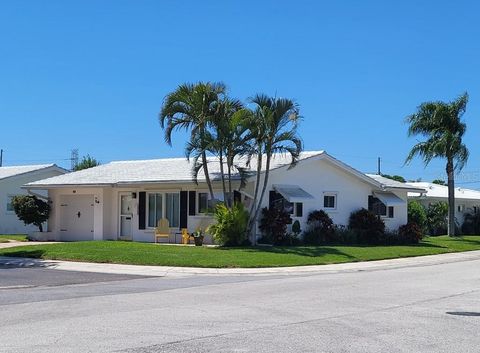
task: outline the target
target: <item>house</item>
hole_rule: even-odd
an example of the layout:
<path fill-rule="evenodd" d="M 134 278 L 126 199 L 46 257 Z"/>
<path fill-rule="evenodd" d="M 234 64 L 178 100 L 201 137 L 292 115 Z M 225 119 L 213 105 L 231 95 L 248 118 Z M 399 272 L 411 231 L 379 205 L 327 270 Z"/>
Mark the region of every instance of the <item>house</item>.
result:
<path fill-rule="evenodd" d="M 154 229 L 159 219 L 166 218 L 170 221 L 171 233 L 170 242 L 180 242 L 180 228 L 187 228 L 191 232 L 200 227 L 204 228 L 214 220 L 207 212 L 209 195 L 203 172 L 199 173 L 197 185 L 192 179 L 191 173 L 192 165 L 184 158 L 169 158 L 165 159 L 113 162 L 92 168 L 29 183 L 24 187 L 28 190 L 47 189 L 53 206 L 48 226 L 52 238 L 63 240 L 90 240 L 119 239 L 150 242 L 154 241 Z M 318 209 L 326 210 L 336 224 L 347 224 L 350 213 L 361 208 L 368 208 L 379 214 L 385 221 L 387 228 L 394 229 L 407 222 L 407 192 L 421 192 L 422 189 L 378 176 L 363 174 L 323 151 L 302 152 L 297 164 L 290 169 L 290 157 L 283 155 L 275 155 L 272 161 L 271 170 L 262 207 L 279 206 L 288 210 L 294 220 L 298 219 L 304 230 L 309 212 Z M 251 204 L 255 177 L 249 176 L 245 187 L 240 188 L 239 174 L 235 174 L 233 199 L 244 203 L 247 207 Z M 209 158 L 209 168 L 216 199 L 222 200 L 219 165 L 215 158 Z M 248 166 L 252 172 L 256 170 L 255 158 Z M 240 159 L 238 163 L 246 165 L 245 161 Z"/>
<path fill-rule="evenodd" d="M 25 226 L 23 222 L 19 220 L 14 212 L 11 201 L 14 196 L 27 194 L 27 190 L 20 188 L 25 184 L 30 182 L 60 175 L 67 171 L 53 164 L 47 164 L 45 165 L 36 165 L 14 166 L 0 167 L 0 234 L 24 234 L 37 229 L 33 226 Z M 44 191 L 37 192 L 44 197 L 49 195 Z"/>
<path fill-rule="evenodd" d="M 463 222 L 465 214 L 469 213 L 472 214 L 480 211 L 480 191 L 458 187 L 456 187 L 454 192 L 455 196 L 455 218 L 460 225 Z M 443 185 L 436 184 L 428 182 L 409 182 L 408 185 L 421 188 L 426 190 L 426 193 L 410 192 L 408 194 L 408 198 L 412 200 L 418 200 L 423 206 L 427 207 L 431 204 L 436 203 L 441 201 L 448 202 L 448 187 Z"/>

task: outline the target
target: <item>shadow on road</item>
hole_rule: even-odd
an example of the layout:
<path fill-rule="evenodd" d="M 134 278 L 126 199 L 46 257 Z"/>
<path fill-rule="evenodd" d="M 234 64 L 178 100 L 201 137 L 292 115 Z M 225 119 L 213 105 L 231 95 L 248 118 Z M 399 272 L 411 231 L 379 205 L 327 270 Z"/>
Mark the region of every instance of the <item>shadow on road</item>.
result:
<path fill-rule="evenodd" d="M 480 316 L 480 312 L 446 312 L 446 314 L 458 316 Z"/>
<path fill-rule="evenodd" d="M 50 268 L 56 266 L 56 264 L 45 260 L 41 260 L 41 256 L 44 254 L 42 250 L 27 251 L 23 251 L 19 250 L 8 255 L 13 255 L 11 256 L 0 256 L 0 269 L 28 268 Z M 28 257 L 30 258 L 23 258 L 22 256 Z"/>

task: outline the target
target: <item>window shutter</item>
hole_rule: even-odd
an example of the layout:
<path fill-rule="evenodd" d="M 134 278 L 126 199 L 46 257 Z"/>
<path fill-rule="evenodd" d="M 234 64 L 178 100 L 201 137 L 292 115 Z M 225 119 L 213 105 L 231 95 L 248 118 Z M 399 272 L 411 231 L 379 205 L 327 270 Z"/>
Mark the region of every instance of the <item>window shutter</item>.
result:
<path fill-rule="evenodd" d="M 188 192 L 186 191 L 180 191 L 180 229 L 185 228 L 187 228 L 188 220 L 187 210 L 188 208 Z"/>
<path fill-rule="evenodd" d="M 146 221 L 146 192 L 139 192 L 139 202 L 138 209 L 139 223 L 138 225 L 139 229 L 145 229 Z"/>
<path fill-rule="evenodd" d="M 189 214 L 190 216 L 194 216 L 196 213 L 196 191 L 189 191 L 188 194 L 188 200 L 189 206 L 188 204 Z"/>
<path fill-rule="evenodd" d="M 234 204 L 241 203 L 241 193 L 239 191 L 235 190 L 234 189 L 233 201 L 234 199 Z"/>
<path fill-rule="evenodd" d="M 303 217 L 303 203 L 296 203 L 296 217 Z"/>

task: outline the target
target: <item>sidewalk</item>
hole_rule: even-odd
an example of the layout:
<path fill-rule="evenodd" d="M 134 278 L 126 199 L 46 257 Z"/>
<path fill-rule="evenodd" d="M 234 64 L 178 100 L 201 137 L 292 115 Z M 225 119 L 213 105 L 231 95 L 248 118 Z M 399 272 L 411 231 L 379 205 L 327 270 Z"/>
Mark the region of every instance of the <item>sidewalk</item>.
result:
<path fill-rule="evenodd" d="M 447 263 L 480 260 L 480 250 L 475 251 L 452 253 L 385 260 L 323 265 L 288 267 L 250 268 L 203 268 L 181 267 L 151 266 L 75 262 L 51 260 L 43 260 L 27 258 L 0 257 L 0 265 L 10 267 L 38 267 L 59 270 L 72 271 L 138 275 L 159 277 L 170 276 L 213 275 L 286 275 L 332 273 L 366 271 L 435 265 Z"/>

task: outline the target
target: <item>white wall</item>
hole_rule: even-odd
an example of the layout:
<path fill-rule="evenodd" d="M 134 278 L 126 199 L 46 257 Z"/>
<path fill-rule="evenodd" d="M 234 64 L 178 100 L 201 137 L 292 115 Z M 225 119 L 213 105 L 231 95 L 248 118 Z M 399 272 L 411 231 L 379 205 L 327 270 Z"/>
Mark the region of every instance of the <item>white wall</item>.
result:
<path fill-rule="evenodd" d="M 282 184 L 297 185 L 313 196 L 314 199 L 303 202 L 303 217 L 293 217 L 294 222 L 297 218 L 300 222 L 303 230 L 305 230 L 307 217 L 310 212 L 316 210 L 324 210 L 332 219 L 335 224 L 342 225 L 347 225 L 349 217 L 352 212 L 361 208 L 368 208 L 368 197 L 374 191 L 374 187 L 368 183 L 339 168 L 327 160 L 320 160 L 313 159 L 309 160 L 305 160 L 295 167 L 291 169 L 284 168 L 273 170 L 270 174 L 266 193 L 262 203 L 262 207 L 268 207 L 269 201 L 268 190 L 272 190 L 274 184 Z M 394 218 L 381 217 L 385 222 L 387 228 L 394 230 L 407 222 L 407 209 L 406 204 L 402 206 L 395 206 L 394 213 Z M 335 210 L 326 209 L 323 207 L 324 193 L 332 193 L 337 194 L 337 206 Z M 403 191 L 394 191 L 396 195 L 404 200 L 407 198 L 407 193 Z M 249 193 L 253 193 L 253 188 L 250 184 L 247 189 Z"/>
<path fill-rule="evenodd" d="M 7 204 L 10 196 L 21 195 L 28 195 L 27 189 L 22 189 L 21 186 L 30 182 L 36 181 L 63 174 L 57 167 L 51 167 L 53 168 L 44 169 L 0 180 L 0 234 L 28 234 L 39 229 L 35 226 L 31 225 L 25 226 L 22 220 L 21 222 L 13 211 L 7 211 Z M 37 190 L 36 193 L 45 196 L 49 195 L 48 194 L 47 190 Z"/>

